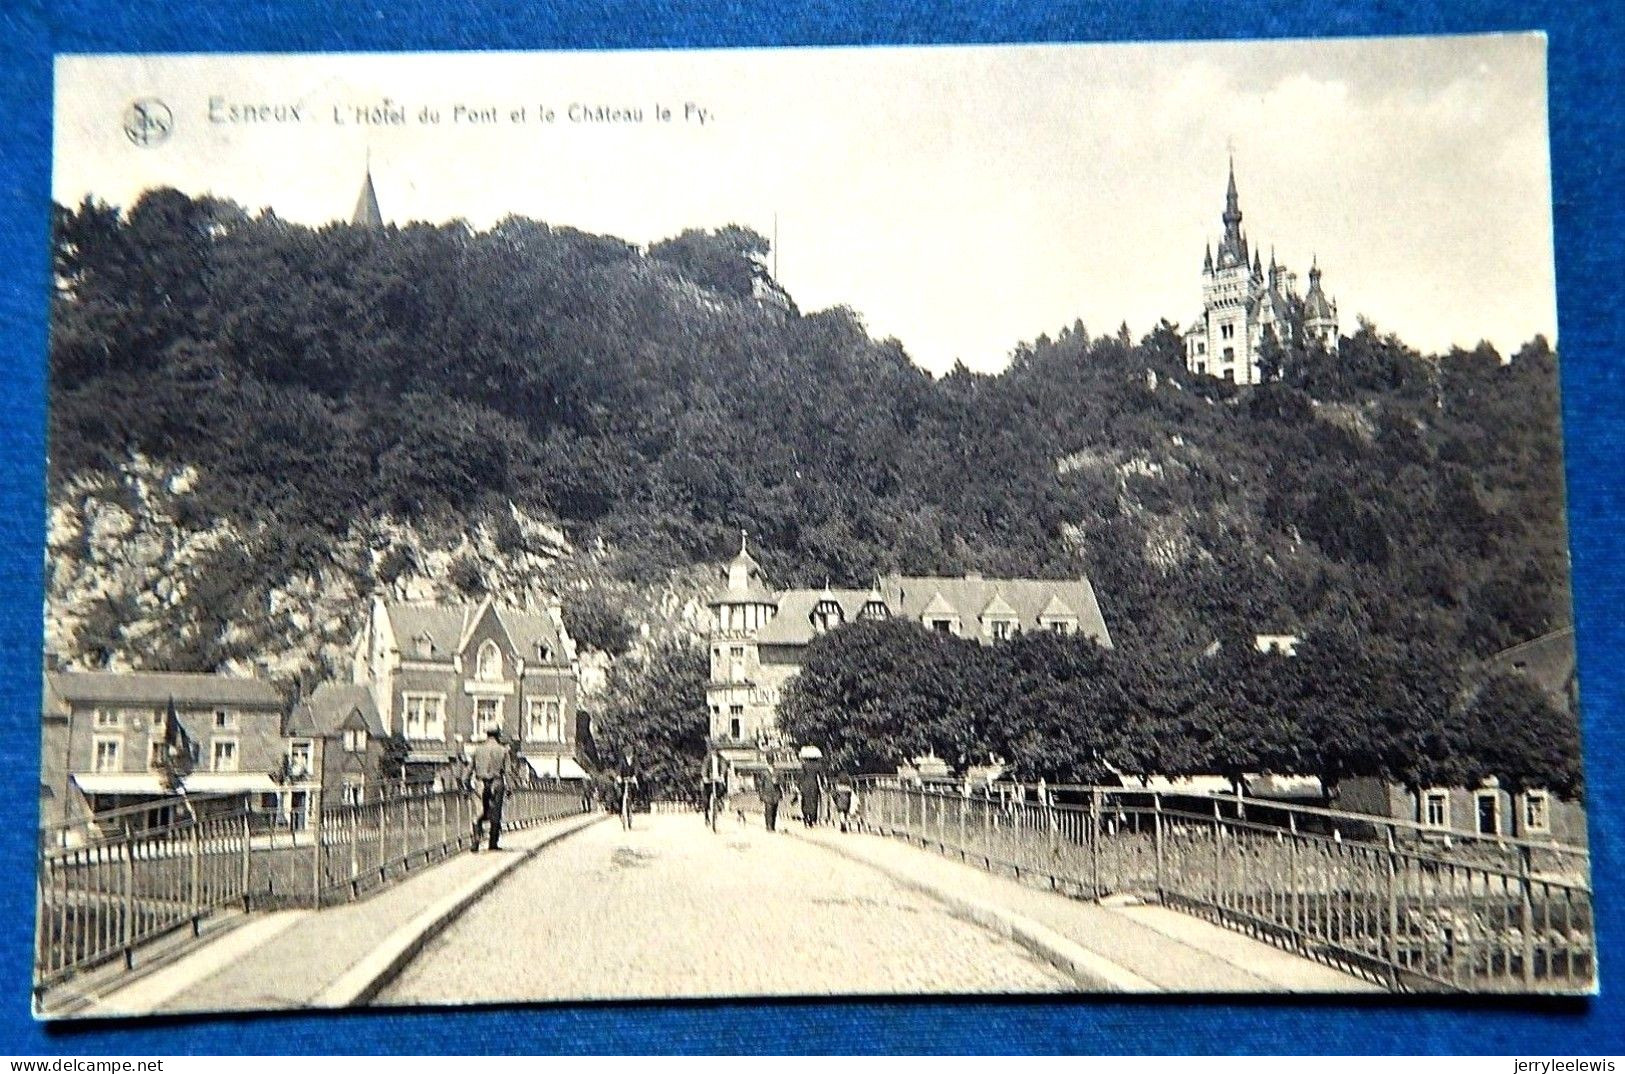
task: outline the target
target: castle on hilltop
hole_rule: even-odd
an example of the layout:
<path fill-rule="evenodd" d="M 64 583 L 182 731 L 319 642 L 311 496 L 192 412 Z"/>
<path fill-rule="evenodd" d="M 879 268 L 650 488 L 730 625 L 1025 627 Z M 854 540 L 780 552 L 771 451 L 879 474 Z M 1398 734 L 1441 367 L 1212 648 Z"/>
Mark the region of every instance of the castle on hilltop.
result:
<path fill-rule="evenodd" d="M 1323 291 L 1318 263 L 1312 263 L 1307 294 L 1298 295 L 1296 275 L 1277 262 L 1273 252 L 1267 270 L 1240 227 L 1242 220 L 1232 158 L 1222 223 L 1225 227 L 1216 252 L 1208 246 L 1203 265 L 1203 309 L 1184 334 L 1186 367 L 1193 373 L 1210 375 L 1241 384 L 1253 384 L 1265 379 L 1259 361 L 1267 334 L 1284 347 L 1316 341 L 1332 354 L 1338 350 L 1338 307 Z"/>

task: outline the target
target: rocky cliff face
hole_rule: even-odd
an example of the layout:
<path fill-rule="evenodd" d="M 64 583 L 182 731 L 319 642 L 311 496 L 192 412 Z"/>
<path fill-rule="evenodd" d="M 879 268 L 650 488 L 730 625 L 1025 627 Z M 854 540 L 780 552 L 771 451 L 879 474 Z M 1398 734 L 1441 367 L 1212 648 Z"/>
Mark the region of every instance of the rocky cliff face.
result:
<path fill-rule="evenodd" d="M 434 525 L 383 518 L 356 518 L 340 537 L 252 530 L 198 515 L 190 495 L 200 476 L 190 468 L 166 468 L 133 456 L 114 474 L 69 482 L 49 508 L 45 647 L 64 667 L 255 672 L 286 680 L 344 677 L 348 669 L 348 650 L 365 615 L 367 594 L 381 590 L 398 599 L 461 601 L 486 593 L 519 607 L 594 588 L 610 595 L 632 627 L 634 650 L 661 636 L 695 636 L 704 630 L 707 575 L 703 569 L 679 570 L 657 584 L 632 585 L 612 577 L 608 548 L 577 549 L 558 525 L 511 506 L 490 515 Z M 589 692 L 603 683 L 610 658 L 583 648 L 583 683 Z"/>

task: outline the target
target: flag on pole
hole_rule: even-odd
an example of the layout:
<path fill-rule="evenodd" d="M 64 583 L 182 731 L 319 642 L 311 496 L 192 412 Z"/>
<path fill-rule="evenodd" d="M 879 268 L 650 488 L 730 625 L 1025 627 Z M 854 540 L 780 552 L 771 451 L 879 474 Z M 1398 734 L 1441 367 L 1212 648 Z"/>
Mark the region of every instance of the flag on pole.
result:
<path fill-rule="evenodd" d="M 172 696 L 166 709 L 161 770 L 164 784 L 169 791 L 184 793 L 184 779 L 192 772 L 195 762 L 195 746 L 181 722 Z"/>

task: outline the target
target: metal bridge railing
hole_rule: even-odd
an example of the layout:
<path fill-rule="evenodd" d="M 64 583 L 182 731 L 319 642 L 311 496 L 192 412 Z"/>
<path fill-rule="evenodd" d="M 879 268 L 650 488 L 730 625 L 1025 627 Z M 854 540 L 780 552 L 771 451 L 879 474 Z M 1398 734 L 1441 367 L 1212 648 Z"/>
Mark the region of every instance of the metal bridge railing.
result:
<path fill-rule="evenodd" d="M 248 908 L 268 902 L 314 906 L 351 898 L 470 845 L 480 800 L 467 792 L 408 792 L 364 804 L 331 806 L 318 810 L 308 831 L 265 831 L 262 815 L 245 808 L 210 813 L 201 803 L 170 803 L 166 813 L 121 817 L 78 828 L 70 838 L 46 835 L 39 855 L 34 984 L 36 994 L 84 970 L 122 957 L 128 969 L 141 946 L 189 924 L 195 933 L 208 915 L 228 906 Z M 583 795 L 573 791 L 520 788 L 506 796 L 503 829 L 522 828 L 584 811 Z"/>
<path fill-rule="evenodd" d="M 480 798 L 464 791 L 412 793 L 358 805 L 339 806 L 322 810 L 315 886 L 317 906 L 338 897 L 350 899 L 407 871 L 472 846 L 473 824 L 481 809 Z M 523 788 L 508 793 L 503 810 L 503 828 L 512 830 L 584 812 L 584 799 L 580 792 Z"/>
<path fill-rule="evenodd" d="M 1107 788 L 1054 788 L 1041 799 L 917 787 L 881 778 L 865 781 L 861 791 L 866 824 L 990 868 L 1045 882 L 1051 887 L 1087 899 L 1122 893 L 1154 899 L 1369 978 L 1397 992 L 1430 990 L 1576 992 L 1592 989 L 1596 970 L 1588 855 L 1577 848 L 1505 838 L 1454 838 L 1450 844 L 1422 840 L 1420 826 L 1383 818 L 1240 799 Z"/>
<path fill-rule="evenodd" d="M 130 966 L 135 948 L 188 923 L 195 927 L 208 914 L 223 906 L 242 903 L 247 886 L 252 835 L 247 811 L 184 819 L 163 826 L 104 834 L 68 847 L 46 847 L 40 854 L 36 911 L 35 988 L 57 983 L 81 969 L 122 955 Z"/>

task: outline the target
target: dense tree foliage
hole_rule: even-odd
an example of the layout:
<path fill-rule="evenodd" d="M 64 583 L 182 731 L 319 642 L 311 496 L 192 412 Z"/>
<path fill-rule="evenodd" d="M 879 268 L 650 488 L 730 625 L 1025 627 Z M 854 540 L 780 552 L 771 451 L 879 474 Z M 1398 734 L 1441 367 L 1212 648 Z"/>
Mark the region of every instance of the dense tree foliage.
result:
<path fill-rule="evenodd" d="M 1501 786 L 1515 790 L 1544 787 L 1568 794 L 1577 794 L 1583 785 L 1579 737 L 1574 720 L 1531 682 L 1519 675 L 1503 673 L 1488 679 L 1467 708 L 1463 732 L 1476 746 L 1467 767 L 1471 778 L 1496 777 Z"/>
<path fill-rule="evenodd" d="M 705 701 L 706 657 L 704 649 L 669 640 L 651 647 L 644 653 L 618 661 L 612 666 L 606 694 L 595 702 L 590 714 L 589 759 L 603 772 L 614 772 L 621 757 L 629 750 L 638 770 L 644 795 L 654 797 L 685 797 L 693 794 L 706 748 L 708 732 Z"/>
<path fill-rule="evenodd" d="M 562 615 L 567 632 L 579 646 L 617 657 L 627 652 L 637 635 L 637 630 L 628 619 L 625 610 L 601 590 L 596 588 L 567 594 L 562 603 Z"/>
<path fill-rule="evenodd" d="M 1151 668 L 1133 654 L 1104 649 L 1086 637 L 1031 632 L 992 646 L 928 631 L 916 623 L 895 621 L 844 626 L 814 641 L 780 708 L 781 723 L 792 738 L 824 747 L 835 767 L 855 771 L 884 771 L 932 752 L 957 768 L 999 760 L 1019 778 L 1095 782 L 1154 775 L 1290 773 L 1318 776 L 1334 799 L 1343 780 L 1371 776 L 1413 787 L 1473 783 L 1492 775 L 1511 787 L 1545 786 L 1571 794 L 1580 788 L 1575 723 L 1523 678 L 1497 676 L 1470 698 L 1449 655 L 1422 645 L 1398 646 L 1337 631 L 1301 644 L 1296 656 L 1258 651 L 1247 638 L 1183 666 Z"/>

